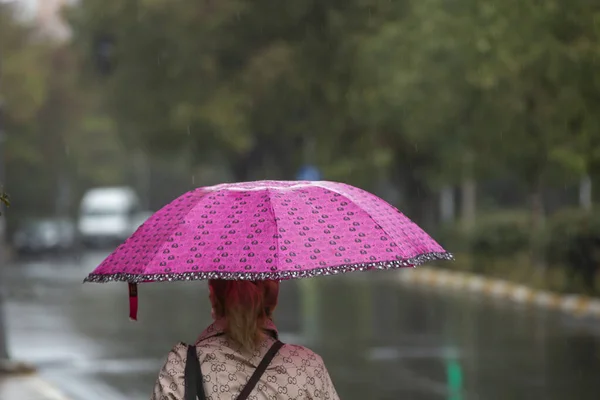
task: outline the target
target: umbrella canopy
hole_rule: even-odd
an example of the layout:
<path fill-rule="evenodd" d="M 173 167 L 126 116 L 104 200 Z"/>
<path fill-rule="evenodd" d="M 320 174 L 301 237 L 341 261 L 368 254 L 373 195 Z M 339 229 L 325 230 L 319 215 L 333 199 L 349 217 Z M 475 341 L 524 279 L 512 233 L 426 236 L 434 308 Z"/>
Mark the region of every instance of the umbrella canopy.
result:
<path fill-rule="evenodd" d="M 133 284 L 143 282 L 209 279 L 234 279 L 243 280 L 286 279 L 335 274 L 357 270 L 384 269 L 415 266 L 429 260 L 453 258 L 440 245 L 397 209 L 375 195 L 347 184 L 324 181 L 258 181 L 202 187 L 188 192 L 167 205 L 150 217 L 137 231 L 102 262 L 84 281 L 91 282 L 125 281 Z"/>

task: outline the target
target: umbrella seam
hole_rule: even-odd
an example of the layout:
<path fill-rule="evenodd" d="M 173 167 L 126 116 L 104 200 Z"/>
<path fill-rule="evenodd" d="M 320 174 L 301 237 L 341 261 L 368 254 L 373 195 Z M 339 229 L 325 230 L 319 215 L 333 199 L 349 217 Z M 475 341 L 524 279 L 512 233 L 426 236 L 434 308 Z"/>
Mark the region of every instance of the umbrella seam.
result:
<path fill-rule="evenodd" d="M 349 202 L 349 204 L 355 204 L 360 211 L 368 216 L 370 220 L 374 222 L 378 226 L 379 226 L 385 235 L 390 238 L 390 240 L 398 246 L 400 245 L 394 239 L 383 227 L 380 223 L 375 220 L 371 214 L 356 204 L 356 202 L 351 199 L 338 191 L 327 186 L 322 185 L 320 181 L 314 185 L 330 191 L 337 194 Z M 414 222 L 407 217 L 397 209 L 396 210 L 400 213 L 406 217 L 410 222 L 414 224 Z M 387 202 L 386 203 L 393 207 L 393 206 Z"/>
<path fill-rule="evenodd" d="M 152 263 L 157 256 L 160 252 L 165 250 L 168 245 L 168 241 L 166 240 L 156 247 L 154 253 L 146 264 L 145 268 Z M 177 230 L 181 228 L 178 224 L 173 226 L 171 230 L 168 231 L 168 235 L 164 235 L 166 239 L 170 238 Z M 180 218 L 183 220 L 198 206 L 199 202 L 197 202 Z M 198 188 L 190 190 L 184 194 L 195 195 L 199 190 Z M 202 192 L 198 200 L 203 198 L 209 194 L 205 192 Z M 159 211 L 171 205 L 173 203 L 169 203 L 160 209 Z M 142 228 L 148 221 L 147 219 L 138 229 L 138 230 Z"/>
<path fill-rule="evenodd" d="M 371 232 L 376 236 L 381 235 L 381 241 L 387 237 L 391 245 L 401 243 L 406 239 L 413 244 L 412 248 L 397 253 L 394 260 L 387 259 L 373 256 L 369 257 L 370 261 L 365 259 L 361 260 L 344 259 L 345 263 L 334 265 L 324 266 L 328 264 L 324 262 L 318 263 L 325 267 L 310 268 L 300 272 L 302 266 L 296 265 L 291 270 L 286 267 L 292 261 L 283 256 L 285 263 L 282 264 L 280 250 L 286 248 L 280 245 L 284 237 L 280 232 L 279 224 L 281 221 L 276 214 L 275 206 L 280 207 L 280 211 L 285 214 L 287 203 L 277 203 L 278 195 L 274 194 L 275 188 L 265 187 L 262 195 L 264 207 L 259 211 L 266 215 L 270 213 L 273 220 L 264 226 L 268 233 L 272 226 L 275 231 L 270 242 L 271 249 L 276 250 L 273 258 L 274 262 L 270 267 L 264 264 L 271 259 L 263 261 L 261 266 L 245 266 L 246 270 L 251 270 L 258 267 L 258 271 L 262 270 L 262 272 L 246 272 L 242 271 L 226 272 L 227 265 L 219 265 L 217 270 L 213 270 L 209 272 L 199 272 L 197 267 L 192 268 L 193 271 L 183 272 L 173 272 L 173 269 L 177 270 L 179 268 L 166 268 L 150 273 L 146 272 L 149 265 L 153 263 L 160 251 L 169 245 L 160 238 L 173 241 L 172 236 L 180 224 L 185 224 L 187 216 L 199 206 L 198 201 L 190 207 L 183 205 L 174 205 L 175 209 L 167 212 L 168 217 L 170 212 L 174 215 L 169 217 L 169 225 L 174 216 L 184 214 L 179 218 L 179 222 L 173 221 L 175 225 L 166 229 L 156 240 L 141 242 L 138 246 L 134 243 L 133 247 L 137 249 L 135 254 L 127 264 L 133 263 L 135 267 L 130 269 L 139 270 L 138 265 L 145 264 L 141 266 L 144 273 L 111 273 L 103 275 L 108 280 L 123 280 L 134 283 L 139 283 L 157 281 L 188 280 L 208 279 L 210 278 L 251 280 L 272 279 L 285 280 L 285 279 L 337 274 L 352 271 L 359 271 L 369 269 L 386 269 L 419 265 L 427 261 L 438 259 L 452 259 L 452 255 L 433 240 L 434 248 L 427 249 L 417 245 L 415 239 L 407 235 L 404 228 L 396 231 L 397 224 L 402 227 L 406 222 L 412 226 L 406 228 L 416 228 L 424 233 L 420 227 L 403 214 L 400 210 L 384 200 L 369 192 L 342 183 L 340 187 L 329 181 L 321 181 L 311 183 L 315 189 L 322 189 L 321 195 L 333 195 L 339 199 L 332 198 L 331 201 L 343 201 L 342 205 L 350 204 L 346 211 L 348 215 L 357 215 L 353 218 L 362 217 L 364 221 L 355 222 L 354 226 L 364 225 L 360 229 L 370 229 L 374 227 L 380 231 Z M 398 217 L 402 217 L 398 224 L 393 223 L 388 224 L 383 213 L 389 209 L 393 214 L 397 213 Z M 113 260 L 110 258 L 117 255 L 120 247 L 103 261 L 99 268 L 107 263 L 119 264 L 124 259 L 122 253 L 120 259 Z M 199 201 L 211 192 L 200 188 L 187 192 L 192 197 L 200 191 Z M 370 211 L 371 200 L 376 199 L 382 202 L 382 209 Z M 102 275 L 92 272 L 84 281 L 103 281 Z M 382 224 L 377 221 L 381 218 L 385 226 L 389 226 L 397 237 L 391 236 Z M 136 234 L 144 226 L 150 222 L 146 221 L 136 230 Z M 353 192 L 346 192 L 345 187 L 357 190 Z M 135 234 L 124 241 L 126 246 Z M 322 214 L 323 224 L 328 216 Z M 309 260 L 298 260 L 299 263 L 305 263 Z M 115 272 L 117 268 L 113 265 L 111 269 Z M 163 210 L 174 202 L 158 210 Z M 228 268 L 236 268 L 235 263 Z M 363 198 L 363 193 L 370 196 Z M 312 213 L 319 213 L 314 208 Z M 136 258 L 141 251 L 141 258 Z M 268 235 L 264 240 L 269 241 Z M 351 220 L 345 216 L 344 220 Z M 353 233 L 357 229 L 350 229 Z M 323 207 L 314 207 L 319 210 Z M 193 229 L 185 234 L 192 233 Z M 165 243 L 157 243 L 161 240 Z M 207 218 L 206 214 L 201 217 Z M 275 205 L 272 200 L 277 201 Z M 154 233 L 153 238 L 158 235 Z M 340 253 L 335 255 L 341 257 Z M 180 201 L 185 200 L 179 197 Z M 189 259 L 188 263 L 194 260 Z M 373 225 L 369 225 L 369 220 Z M 274 244 L 272 240 L 276 239 Z M 237 274 L 241 275 L 236 278 Z M 317 227 L 316 223 L 313 227 Z"/>
<path fill-rule="evenodd" d="M 167 245 L 168 247 L 168 243 L 165 239 L 151 251 L 148 252 L 148 260 L 146 263 L 145 268 L 153 261 L 160 252 L 164 250 Z M 159 212 L 168 207 L 173 203 L 169 203 L 162 207 L 155 213 L 145 221 L 136 229 L 136 232 L 140 230 L 148 224 Z M 179 225 L 175 225 L 163 235 L 167 239 L 173 235 L 180 227 Z M 194 210 L 199 203 L 195 203 L 180 219 L 183 220 Z M 187 194 L 191 195 L 195 195 L 199 190 L 199 188 L 187 191 L 183 196 Z M 135 234 L 135 233 L 129 237 L 114 251 L 118 250 L 120 246 L 125 245 Z M 113 252 L 99 265 L 101 265 L 105 262 L 111 257 L 114 256 L 115 252 Z M 205 192 L 200 194 L 200 199 L 206 196 L 208 193 Z M 151 274 L 137 274 L 140 275 L 153 275 Z"/>
<path fill-rule="evenodd" d="M 274 253 L 278 256 L 275 258 L 276 268 L 278 272 L 280 268 L 279 248 L 280 250 L 279 237 L 279 231 L 277 219 L 271 199 L 271 192 L 269 188 L 267 188 L 266 191 L 267 194 L 268 208 L 273 216 L 273 220 L 275 225 L 275 233 L 274 237 L 276 242 L 275 244 L 276 248 L 276 252 Z"/>

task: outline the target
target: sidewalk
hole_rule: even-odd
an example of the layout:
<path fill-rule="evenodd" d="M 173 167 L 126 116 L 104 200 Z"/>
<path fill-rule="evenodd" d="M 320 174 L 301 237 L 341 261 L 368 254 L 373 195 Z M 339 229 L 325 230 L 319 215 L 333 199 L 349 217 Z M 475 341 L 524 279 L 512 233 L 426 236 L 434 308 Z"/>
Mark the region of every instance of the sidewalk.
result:
<path fill-rule="evenodd" d="M 31 375 L 12 376 L 8 375 L 4 376 L 0 375 L 0 400 L 70 400 L 58 390 L 35 374 Z"/>

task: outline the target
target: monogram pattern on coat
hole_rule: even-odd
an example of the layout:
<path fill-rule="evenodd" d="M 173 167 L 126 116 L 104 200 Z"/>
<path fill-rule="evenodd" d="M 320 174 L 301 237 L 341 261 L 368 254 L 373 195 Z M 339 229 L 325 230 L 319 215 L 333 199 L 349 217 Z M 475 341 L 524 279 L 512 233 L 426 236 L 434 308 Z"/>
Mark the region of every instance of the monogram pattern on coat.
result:
<path fill-rule="evenodd" d="M 202 370 L 203 382 L 207 400 L 232 400 L 237 398 L 253 372 L 276 339 L 277 333 L 275 326 L 271 322 L 264 328 L 268 334 L 259 347 L 251 355 L 243 353 L 240 348 L 223 334 L 223 321 L 217 321 L 206 329 L 198 339 L 196 347 Z M 250 395 L 248 400 L 339 400 L 338 396 L 322 358 L 312 351 L 302 346 L 286 344 L 278 352 Z M 184 373 L 187 355 L 187 344 L 177 343 L 170 352 L 156 382 L 151 400 L 183 400 L 185 391 Z"/>

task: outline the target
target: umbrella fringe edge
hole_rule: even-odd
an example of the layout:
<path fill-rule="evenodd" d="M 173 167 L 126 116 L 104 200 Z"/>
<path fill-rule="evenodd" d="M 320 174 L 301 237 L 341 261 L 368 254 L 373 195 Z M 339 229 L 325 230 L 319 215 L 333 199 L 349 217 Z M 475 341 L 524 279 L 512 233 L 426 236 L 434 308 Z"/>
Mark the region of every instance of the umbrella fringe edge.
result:
<path fill-rule="evenodd" d="M 91 273 L 84 279 L 83 283 L 96 283 L 117 282 L 140 283 L 177 281 L 189 281 L 215 279 L 236 280 L 284 280 L 336 275 L 349 272 L 372 270 L 386 270 L 411 267 L 416 267 L 427 262 L 439 260 L 454 261 L 454 256 L 448 252 L 428 252 L 408 259 L 349 264 L 315 268 L 310 270 L 294 271 L 248 272 L 229 272 L 213 271 L 153 274 L 139 274 L 123 273 L 101 274 Z"/>

